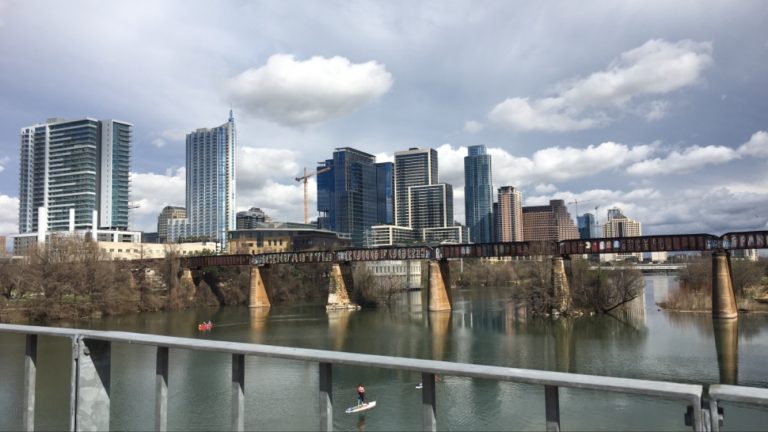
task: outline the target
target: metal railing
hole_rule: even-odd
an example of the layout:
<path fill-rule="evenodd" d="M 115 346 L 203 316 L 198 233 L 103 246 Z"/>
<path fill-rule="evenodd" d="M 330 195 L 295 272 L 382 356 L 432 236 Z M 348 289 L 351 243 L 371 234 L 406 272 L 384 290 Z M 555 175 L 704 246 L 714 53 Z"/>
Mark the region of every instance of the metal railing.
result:
<path fill-rule="evenodd" d="M 731 386 L 712 386 L 710 405 L 702 404 L 703 387 L 699 385 L 545 371 L 375 355 L 175 337 L 148 334 L 5 324 L 0 324 L 0 332 L 23 334 L 26 338 L 24 389 L 23 430 L 34 430 L 35 388 L 38 335 L 70 338 L 72 342 L 71 388 L 69 405 L 69 430 L 109 430 L 111 342 L 148 345 L 156 347 L 155 392 L 155 430 L 167 431 L 169 352 L 171 348 L 232 354 L 231 391 L 231 425 L 233 430 L 244 431 L 244 411 L 245 355 L 319 363 L 319 431 L 332 430 L 333 418 L 332 383 L 332 366 L 356 366 L 420 372 L 422 376 L 422 408 L 423 430 L 437 430 L 435 374 L 503 381 L 544 386 L 546 427 L 548 431 L 560 431 L 559 388 L 586 389 L 682 401 L 689 405 L 689 419 L 686 423 L 696 431 L 717 430 L 717 422 L 711 427 L 711 418 L 717 418 L 718 401 L 730 401 L 768 406 L 768 390 Z"/>

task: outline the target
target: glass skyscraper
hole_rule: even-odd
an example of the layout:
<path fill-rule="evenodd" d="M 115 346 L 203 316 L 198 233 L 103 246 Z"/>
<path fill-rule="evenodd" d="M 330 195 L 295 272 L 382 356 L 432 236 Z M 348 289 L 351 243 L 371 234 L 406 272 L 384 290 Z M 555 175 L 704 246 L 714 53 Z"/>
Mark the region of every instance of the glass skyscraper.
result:
<path fill-rule="evenodd" d="M 349 233 L 352 240 L 353 245 L 359 246 L 364 244 L 366 230 L 376 223 L 377 213 L 377 197 L 375 156 L 348 147 L 336 149 L 333 156 L 335 208 L 335 231 L 342 233 Z"/>
<path fill-rule="evenodd" d="M 50 119 L 45 123 L 22 128 L 21 132 L 19 212 L 19 233 L 29 233 L 37 231 L 39 226 L 51 231 L 58 231 L 94 229 L 110 229 L 127 230 L 128 224 L 129 175 L 132 134 L 132 124 L 120 121 L 85 118 L 77 120 Z M 47 220 L 40 224 L 37 210 L 42 207 L 46 209 Z M 98 227 L 94 227 L 93 211 L 98 211 Z M 70 215 L 73 211 L 74 225 L 70 226 Z"/>
<path fill-rule="evenodd" d="M 323 162 L 319 163 L 316 170 L 317 174 L 317 209 L 319 214 L 318 221 L 318 228 L 336 231 L 335 218 L 335 195 L 334 191 L 335 185 L 333 163 L 333 159 L 328 159 Z"/>
<path fill-rule="evenodd" d="M 387 225 L 392 225 L 394 221 L 394 164 L 391 162 L 376 163 L 377 216 L 376 224 Z"/>
<path fill-rule="evenodd" d="M 465 210 L 466 224 L 469 229 L 471 240 L 476 243 L 485 243 L 493 241 L 493 192 L 491 166 L 491 156 L 487 154 L 486 148 L 483 144 L 468 147 L 468 155 L 464 159 L 465 189 Z"/>
<path fill-rule="evenodd" d="M 201 128 L 186 135 L 186 206 L 189 226 L 188 235 L 200 240 L 211 240 L 219 242 L 223 250 L 226 250 L 227 232 L 236 228 L 235 209 L 235 160 L 236 134 L 234 118 L 231 110 L 228 121 L 220 126 L 213 128 Z"/>
<path fill-rule="evenodd" d="M 436 150 L 430 148 L 420 149 L 411 147 L 408 151 L 395 152 L 395 225 L 405 227 L 412 227 L 412 215 L 409 197 L 409 187 L 431 185 L 438 182 L 438 160 Z"/>
<path fill-rule="evenodd" d="M 580 216 L 577 216 L 577 223 L 579 234 L 581 239 L 589 239 L 598 237 L 596 228 L 595 227 L 595 218 L 593 214 L 590 213 L 586 213 Z"/>

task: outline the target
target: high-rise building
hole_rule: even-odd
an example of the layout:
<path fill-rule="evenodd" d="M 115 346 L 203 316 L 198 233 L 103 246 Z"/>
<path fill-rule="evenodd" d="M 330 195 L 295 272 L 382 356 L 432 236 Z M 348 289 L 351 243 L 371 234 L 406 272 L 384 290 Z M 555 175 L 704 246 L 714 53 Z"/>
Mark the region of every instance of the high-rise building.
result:
<path fill-rule="evenodd" d="M 608 210 L 608 220 L 602 227 L 602 233 L 603 237 L 611 238 L 612 237 L 634 237 L 642 235 L 641 223 L 625 216 L 620 208 L 613 208 Z"/>
<path fill-rule="evenodd" d="M 438 160 L 436 150 L 430 148 L 420 149 L 411 147 L 408 151 L 395 152 L 394 172 L 395 180 L 395 225 L 405 227 L 411 227 L 411 221 L 412 215 L 409 200 L 409 187 L 431 185 L 438 182 Z"/>
<path fill-rule="evenodd" d="M 492 212 L 493 198 L 493 193 L 491 161 L 491 156 L 487 154 L 486 148 L 483 144 L 468 147 L 468 155 L 464 159 L 465 191 L 465 210 L 466 224 L 469 229 L 472 241 L 476 243 L 485 243 L 493 241 L 493 216 Z"/>
<path fill-rule="evenodd" d="M 162 210 L 158 217 L 157 230 L 158 242 L 162 243 L 166 243 L 169 238 L 168 234 L 169 230 L 169 221 L 175 219 L 184 219 L 188 216 L 185 207 L 169 206 L 165 206 Z"/>
<path fill-rule="evenodd" d="M 128 226 L 129 175 L 132 133 L 132 124 L 120 121 L 85 118 L 76 120 L 49 119 L 45 124 L 38 124 L 21 129 L 19 212 L 19 234 L 37 232 L 39 227 L 44 231 L 65 231 L 99 229 L 127 230 Z M 38 215 L 45 215 L 46 220 L 41 222 Z M 98 218 L 94 227 L 94 210 Z"/>
<path fill-rule="evenodd" d="M 595 216 L 591 213 L 586 213 L 580 216 L 577 216 L 577 223 L 578 227 L 579 235 L 581 239 L 589 239 L 598 237 L 595 226 Z"/>
<path fill-rule="evenodd" d="M 498 205 L 497 217 L 498 241 L 505 242 L 519 242 L 524 241 L 523 223 L 522 202 L 521 192 L 513 186 L 505 186 L 498 189 L 498 195 L 497 199 Z"/>
<path fill-rule="evenodd" d="M 376 224 L 391 225 L 394 223 L 394 163 L 390 162 L 376 163 L 377 218 Z"/>
<path fill-rule="evenodd" d="M 550 204 L 543 206 L 527 206 L 522 208 L 523 220 L 523 231 L 524 241 L 559 241 L 569 239 L 579 239 L 579 233 L 573 221 L 563 200 L 550 200 Z"/>
<path fill-rule="evenodd" d="M 335 185 L 333 163 L 333 159 L 329 159 L 319 163 L 318 162 L 316 180 L 317 178 L 317 208 L 319 215 L 317 223 L 319 229 L 324 229 L 332 231 L 336 231 L 335 220 L 335 196 L 334 191 Z"/>
<path fill-rule="evenodd" d="M 411 227 L 418 231 L 428 228 L 449 227 L 453 227 L 453 190 L 450 184 L 441 183 L 437 184 L 410 187 Z"/>
<path fill-rule="evenodd" d="M 334 226 L 336 232 L 349 234 L 353 245 L 359 246 L 365 244 L 365 233 L 372 226 L 376 224 L 377 214 L 377 183 L 375 156 L 349 147 L 335 149 L 333 157 L 333 172 L 334 184 L 333 193 L 335 200 L 333 204 L 333 212 L 335 216 Z"/>
<path fill-rule="evenodd" d="M 236 132 L 234 118 L 231 109 L 228 121 L 220 126 L 213 128 L 200 128 L 186 135 L 186 205 L 190 236 L 199 239 L 219 241 L 222 249 L 226 250 L 227 232 L 236 227 L 235 210 L 236 206 L 235 197 L 235 166 Z"/>
<path fill-rule="evenodd" d="M 255 207 L 251 207 L 249 210 L 237 212 L 236 217 L 236 230 L 248 229 L 252 229 L 257 227 L 259 223 L 271 222 L 272 220 L 262 209 Z"/>

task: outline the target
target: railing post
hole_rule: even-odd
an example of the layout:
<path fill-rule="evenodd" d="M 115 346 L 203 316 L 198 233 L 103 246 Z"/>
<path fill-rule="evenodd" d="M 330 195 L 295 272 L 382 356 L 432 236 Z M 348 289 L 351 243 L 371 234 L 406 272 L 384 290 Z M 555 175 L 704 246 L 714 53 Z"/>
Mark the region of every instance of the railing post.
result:
<path fill-rule="evenodd" d="M 22 429 L 26 431 L 34 431 L 35 402 L 36 370 L 37 346 L 37 342 L 38 336 L 33 334 L 27 334 L 26 339 L 25 368 L 24 383 L 24 409 L 22 423 Z"/>
<path fill-rule="evenodd" d="M 111 343 L 107 341 L 87 339 L 81 336 L 77 338 L 78 354 L 76 364 L 77 383 L 76 392 L 76 407 L 75 430 L 79 431 L 86 430 L 109 430 L 110 424 L 110 377 Z"/>
<path fill-rule="evenodd" d="M 423 431 L 437 431 L 436 410 L 435 374 L 431 373 L 422 372 L 422 401 L 423 423 Z"/>
<path fill-rule="evenodd" d="M 559 390 L 557 386 L 545 385 L 545 404 L 546 426 L 546 431 L 551 432 L 559 432 L 560 430 L 559 394 Z"/>
<path fill-rule="evenodd" d="M 244 431 L 244 394 L 245 372 L 245 356 L 242 354 L 232 354 L 232 393 L 231 410 L 232 430 L 237 431 Z"/>
<path fill-rule="evenodd" d="M 332 430 L 333 419 L 332 410 L 332 363 L 319 363 L 319 431 L 327 432 Z"/>
<path fill-rule="evenodd" d="M 168 375 L 169 347 L 158 346 L 156 352 L 156 373 L 155 386 L 156 390 L 155 411 L 155 430 L 163 432 L 167 430 L 167 409 Z"/>

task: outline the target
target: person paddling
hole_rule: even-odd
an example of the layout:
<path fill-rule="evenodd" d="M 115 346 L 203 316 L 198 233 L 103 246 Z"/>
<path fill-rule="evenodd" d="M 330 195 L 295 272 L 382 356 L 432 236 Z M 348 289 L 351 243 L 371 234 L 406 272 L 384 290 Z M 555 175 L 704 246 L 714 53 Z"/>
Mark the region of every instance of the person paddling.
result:
<path fill-rule="evenodd" d="M 362 384 L 358 384 L 357 389 L 358 398 L 357 400 L 357 404 L 360 405 L 367 403 L 365 397 L 365 389 L 363 385 Z"/>

